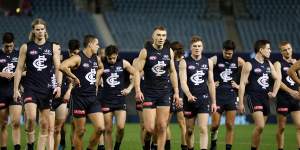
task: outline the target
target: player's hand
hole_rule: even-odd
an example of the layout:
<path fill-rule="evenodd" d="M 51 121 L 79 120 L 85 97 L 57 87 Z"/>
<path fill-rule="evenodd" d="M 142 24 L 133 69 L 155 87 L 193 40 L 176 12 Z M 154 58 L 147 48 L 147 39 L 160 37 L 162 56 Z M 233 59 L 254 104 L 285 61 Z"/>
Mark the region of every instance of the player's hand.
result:
<path fill-rule="evenodd" d="M 179 99 L 179 94 L 178 93 L 174 93 L 173 98 L 173 102 L 175 102 L 176 106 L 179 106 L 180 105 L 179 102 L 180 104 Z"/>
<path fill-rule="evenodd" d="M 20 94 L 19 90 L 15 91 L 14 90 L 13 98 L 15 102 L 19 102 L 20 98 L 21 98 L 21 94 Z"/>
<path fill-rule="evenodd" d="M 196 102 L 196 100 L 197 98 L 192 95 L 189 95 L 188 98 L 188 102 L 192 102 L 190 103 Z"/>
<path fill-rule="evenodd" d="M 215 81 L 215 87 L 218 87 L 219 85 L 219 81 Z"/>
<path fill-rule="evenodd" d="M 292 90 L 289 94 L 296 100 L 300 100 L 300 92 L 295 90 Z"/>
<path fill-rule="evenodd" d="M 59 98 L 61 95 L 61 88 L 62 87 L 58 86 L 54 89 L 53 94 L 54 96 L 55 94 L 55 98 Z"/>
<path fill-rule="evenodd" d="M 8 79 L 9 80 L 13 78 L 14 77 L 14 73 L 6 72 L 2 72 L 2 77 Z"/>
<path fill-rule="evenodd" d="M 211 109 L 212 113 L 215 113 L 217 111 L 217 107 L 215 103 L 213 104 L 211 104 Z"/>
<path fill-rule="evenodd" d="M 274 99 L 276 96 L 277 95 L 273 92 L 268 92 L 268 95 L 270 99 Z"/>
<path fill-rule="evenodd" d="M 126 88 L 122 90 L 121 93 L 123 96 L 127 96 L 131 91 L 131 89 Z"/>
<path fill-rule="evenodd" d="M 76 86 L 77 84 L 80 88 L 81 87 L 80 82 L 80 81 L 76 76 L 73 80 L 73 84 Z"/>
<path fill-rule="evenodd" d="M 234 81 L 232 79 L 231 84 L 231 86 L 236 89 L 239 89 L 239 85 Z"/>
<path fill-rule="evenodd" d="M 243 103 L 239 103 L 238 110 L 240 113 L 244 113 L 245 112 L 245 108 Z"/>
<path fill-rule="evenodd" d="M 181 98 L 179 98 L 179 101 L 178 105 L 175 106 L 179 109 L 181 109 L 183 106 L 183 99 Z"/>
<path fill-rule="evenodd" d="M 137 91 L 135 97 L 137 102 L 138 102 L 142 103 L 144 100 L 144 96 L 142 92 L 141 91 Z"/>

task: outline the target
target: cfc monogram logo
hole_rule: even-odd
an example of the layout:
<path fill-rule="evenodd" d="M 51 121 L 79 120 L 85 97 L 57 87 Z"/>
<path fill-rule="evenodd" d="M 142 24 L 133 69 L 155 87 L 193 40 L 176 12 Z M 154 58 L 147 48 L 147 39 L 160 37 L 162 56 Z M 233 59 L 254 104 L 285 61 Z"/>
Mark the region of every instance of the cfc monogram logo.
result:
<path fill-rule="evenodd" d="M 2 71 L 5 72 L 13 73 L 13 71 L 15 67 L 13 63 L 8 63 L 6 67 L 4 67 Z"/>
<path fill-rule="evenodd" d="M 33 65 L 36 69 L 37 67 L 37 71 L 41 71 L 46 68 L 48 67 L 43 63 L 48 60 L 47 59 L 47 57 L 46 59 L 44 55 L 40 56 L 39 54 L 39 57 L 35 60 L 33 61 Z"/>
<path fill-rule="evenodd" d="M 259 77 L 257 81 L 259 85 L 261 85 L 263 89 L 265 89 L 269 87 L 269 82 L 268 84 L 269 78 L 268 74 L 264 73 L 262 77 L 261 75 L 260 79 Z"/>
<path fill-rule="evenodd" d="M 155 76 L 160 76 L 166 72 L 167 71 L 163 70 L 163 66 L 164 67 L 167 65 L 163 62 L 165 61 L 157 61 L 159 62 L 150 69 L 157 75 Z"/>
<path fill-rule="evenodd" d="M 106 81 L 111 87 L 115 87 L 115 86 L 120 84 L 120 81 L 116 80 L 120 77 L 119 76 L 117 73 L 111 73 L 111 74 L 106 80 Z"/>
<path fill-rule="evenodd" d="M 222 72 L 221 71 L 220 76 L 223 80 L 223 82 L 227 82 L 232 80 L 232 77 L 230 76 L 232 73 L 231 69 L 224 69 L 226 70 Z"/>
<path fill-rule="evenodd" d="M 203 70 L 199 70 L 201 71 L 198 71 L 190 77 L 190 80 L 195 84 L 193 85 L 198 85 L 204 82 L 205 81 L 201 78 L 206 74 L 202 72 L 204 71 Z"/>
<path fill-rule="evenodd" d="M 85 75 L 86 80 L 90 82 L 90 85 L 94 85 L 95 81 L 96 83 L 96 77 L 95 79 L 96 73 L 96 69 L 95 68 L 91 68 L 90 72 Z"/>

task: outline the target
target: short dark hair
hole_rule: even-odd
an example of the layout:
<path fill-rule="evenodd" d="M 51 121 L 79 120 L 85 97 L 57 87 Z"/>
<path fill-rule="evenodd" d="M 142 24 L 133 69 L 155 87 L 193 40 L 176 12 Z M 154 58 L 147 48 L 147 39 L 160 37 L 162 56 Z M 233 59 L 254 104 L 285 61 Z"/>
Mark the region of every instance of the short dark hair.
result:
<path fill-rule="evenodd" d="M 166 31 L 166 28 L 164 26 L 160 25 L 155 27 L 154 26 L 153 32 L 157 30 Z"/>
<path fill-rule="evenodd" d="M 204 46 L 204 42 L 203 39 L 199 36 L 192 36 L 191 41 L 190 39 L 190 43 L 191 45 L 196 42 L 201 41 Z"/>
<path fill-rule="evenodd" d="M 113 45 L 110 45 L 106 47 L 105 50 L 105 56 L 111 56 L 113 54 L 118 54 L 118 50 L 119 51 L 117 46 Z"/>
<path fill-rule="evenodd" d="M 80 49 L 80 41 L 76 39 L 71 39 L 70 41 L 69 39 L 68 46 L 70 53 L 74 53 L 72 52 L 78 49 Z"/>
<path fill-rule="evenodd" d="M 266 45 L 271 43 L 267 40 L 257 40 L 254 45 L 254 47 L 255 53 L 260 52 L 258 51 L 262 48 L 265 48 Z"/>
<path fill-rule="evenodd" d="M 97 37 L 93 35 L 85 35 L 84 37 L 83 46 L 86 48 L 88 45 L 89 44 L 95 40 L 96 38 L 97 40 Z"/>
<path fill-rule="evenodd" d="M 236 47 L 235 43 L 233 43 L 235 42 L 231 40 L 227 40 L 223 42 L 223 50 L 227 51 L 228 50 L 233 50 L 234 51 Z"/>
<path fill-rule="evenodd" d="M 3 36 L 2 43 L 9 43 L 14 42 L 14 34 L 10 32 L 5 32 Z"/>
<path fill-rule="evenodd" d="M 281 41 L 279 44 L 279 48 L 286 45 L 290 44 L 290 42 L 286 41 Z"/>
<path fill-rule="evenodd" d="M 174 57 L 180 57 L 184 55 L 184 48 L 183 43 L 182 45 L 179 41 L 175 41 L 171 43 L 170 46 L 173 51 L 174 51 L 174 55 L 177 55 Z"/>

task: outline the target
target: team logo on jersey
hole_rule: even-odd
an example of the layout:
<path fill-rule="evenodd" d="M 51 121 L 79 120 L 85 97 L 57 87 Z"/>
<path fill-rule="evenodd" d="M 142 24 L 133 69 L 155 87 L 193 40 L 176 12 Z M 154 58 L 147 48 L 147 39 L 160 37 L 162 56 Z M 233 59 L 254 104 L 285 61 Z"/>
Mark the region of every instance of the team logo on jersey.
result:
<path fill-rule="evenodd" d="M 52 55 L 52 54 L 51 50 L 47 49 L 45 49 L 43 53 L 45 55 Z"/>
<path fill-rule="evenodd" d="M 122 72 L 123 70 L 123 68 L 119 66 L 116 67 L 116 72 Z"/>
<path fill-rule="evenodd" d="M 259 85 L 261 85 L 263 89 L 265 89 L 269 87 L 269 82 L 268 84 L 269 78 L 268 74 L 264 73 L 263 74 L 261 77 L 259 77 L 257 81 Z"/>
<path fill-rule="evenodd" d="M 292 86 L 296 85 L 295 84 L 295 82 L 289 77 L 291 76 L 287 76 L 286 79 L 287 82 Z"/>
<path fill-rule="evenodd" d="M 255 68 L 254 71 L 255 73 L 259 73 L 263 71 L 259 68 Z"/>
<path fill-rule="evenodd" d="M 14 65 L 13 63 L 8 63 L 6 67 L 3 68 L 2 72 L 6 72 L 13 73 L 14 71 L 15 66 Z"/>
<path fill-rule="evenodd" d="M 170 60 L 169 55 L 163 55 L 162 61 L 163 60 Z"/>
<path fill-rule="evenodd" d="M 204 69 L 208 69 L 208 68 L 207 64 L 202 64 L 201 68 Z"/>
<path fill-rule="evenodd" d="M 190 66 L 189 64 L 188 69 L 193 70 L 195 69 L 195 66 L 191 65 Z"/>
<path fill-rule="evenodd" d="M 217 65 L 219 66 L 217 67 L 224 68 L 225 66 L 225 64 L 221 63 Z"/>
<path fill-rule="evenodd" d="M 235 63 L 231 63 L 230 66 L 230 68 L 236 68 L 237 67 Z"/>
<path fill-rule="evenodd" d="M 95 81 L 96 83 L 96 77 L 95 79 L 96 75 L 96 69 L 95 68 L 91 68 L 90 72 L 85 75 L 86 80 L 90 82 L 90 85 L 94 85 Z"/>
<path fill-rule="evenodd" d="M 39 53 L 35 50 L 32 50 L 28 53 L 31 55 L 35 55 Z"/>
<path fill-rule="evenodd" d="M 111 74 L 106 80 L 106 81 L 111 87 L 115 87 L 115 86 L 120 84 L 120 81 L 118 81 L 119 75 L 116 73 L 111 73 Z"/>
<path fill-rule="evenodd" d="M 96 67 L 98 66 L 97 62 L 93 62 L 93 66 Z"/>
<path fill-rule="evenodd" d="M 149 60 L 156 60 L 158 58 L 155 56 L 149 56 Z"/>
<path fill-rule="evenodd" d="M 44 55 L 40 56 L 39 54 L 39 57 L 33 61 L 33 65 L 36 69 L 37 67 L 37 71 L 41 71 L 46 68 L 48 67 L 43 63 L 48 60 L 47 59 L 47 57 L 46 59 Z"/>
<path fill-rule="evenodd" d="M 166 65 L 164 61 L 157 61 L 159 62 L 150 69 L 157 75 L 155 76 L 160 76 L 166 72 L 167 71 L 163 70 L 163 67 L 167 66 Z"/>
<path fill-rule="evenodd" d="M 288 71 L 289 67 L 283 67 L 284 72 L 285 71 Z"/>
<path fill-rule="evenodd" d="M 230 76 L 232 73 L 231 69 L 225 69 L 224 71 L 220 73 L 220 76 L 223 80 L 223 82 L 227 82 L 232 80 L 232 77 Z"/>
<path fill-rule="evenodd" d="M 190 80 L 195 84 L 193 85 L 198 85 L 204 82 L 205 81 L 201 78 L 206 74 L 202 71 L 204 70 L 199 70 L 201 71 L 198 71 L 190 77 Z"/>
<path fill-rule="evenodd" d="M 18 62 L 18 58 L 17 57 L 13 57 L 11 61 L 12 62 Z"/>
<path fill-rule="evenodd" d="M 6 59 L 0 59 L 0 63 L 6 63 Z"/>
<path fill-rule="evenodd" d="M 83 67 L 88 68 L 89 66 L 89 64 L 87 63 L 83 63 Z"/>
<path fill-rule="evenodd" d="M 271 72 L 271 68 L 269 67 L 267 67 L 266 70 L 266 72 L 270 73 Z"/>

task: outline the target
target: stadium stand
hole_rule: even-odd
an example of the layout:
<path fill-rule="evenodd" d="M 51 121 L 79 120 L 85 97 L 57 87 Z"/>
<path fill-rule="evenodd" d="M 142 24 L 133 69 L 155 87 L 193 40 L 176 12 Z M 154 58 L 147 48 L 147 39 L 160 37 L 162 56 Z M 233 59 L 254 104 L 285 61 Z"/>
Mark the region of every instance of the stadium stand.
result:
<path fill-rule="evenodd" d="M 278 43 L 283 40 L 286 40 L 291 42 L 296 50 L 300 48 L 299 41 L 300 37 L 299 33 L 300 29 L 300 22 L 299 18 L 300 12 L 299 7 L 300 9 L 300 1 L 294 0 L 290 0 L 286 1 L 282 0 L 245 0 L 246 7 L 253 17 L 250 19 L 236 19 L 237 26 L 240 34 L 240 36 L 246 51 L 251 49 L 253 46 L 253 42 L 258 39 L 267 39 L 271 41 L 272 45 L 272 49 L 277 51 Z"/>
<path fill-rule="evenodd" d="M 103 41 L 101 35 L 97 32 L 95 24 L 91 14 L 87 12 L 81 10 L 77 10 L 73 0 L 32 0 L 32 6 L 33 16 L 0 16 L 0 33 L 3 33 L 7 31 L 13 32 L 16 36 L 16 43 L 18 47 L 20 44 L 28 40 L 28 34 L 31 30 L 30 25 L 33 19 L 40 17 L 44 19 L 48 24 L 49 39 L 52 41 L 56 41 L 63 45 L 63 49 L 67 48 L 67 42 L 72 38 L 77 38 L 82 41 L 84 34 L 94 34 L 100 38 L 100 42 Z M 104 45 L 100 45 L 103 47 Z"/>
<path fill-rule="evenodd" d="M 109 26 L 113 36 L 121 49 L 128 51 L 137 51 L 142 48 L 144 41 L 151 39 L 152 29 L 158 25 L 162 25 L 166 27 L 168 32 L 168 40 L 178 40 L 182 42 L 187 46 L 192 35 L 198 35 L 203 37 L 206 46 L 205 51 L 213 52 L 218 50 L 222 46 L 215 43 L 221 43 L 225 38 L 224 24 L 222 20 L 213 20 L 203 19 L 205 12 L 207 3 L 206 0 L 191 0 L 187 1 L 177 0 L 155 0 L 151 1 L 143 0 L 113 0 L 113 6 L 114 10 L 112 11 L 105 12 L 104 15 Z"/>

